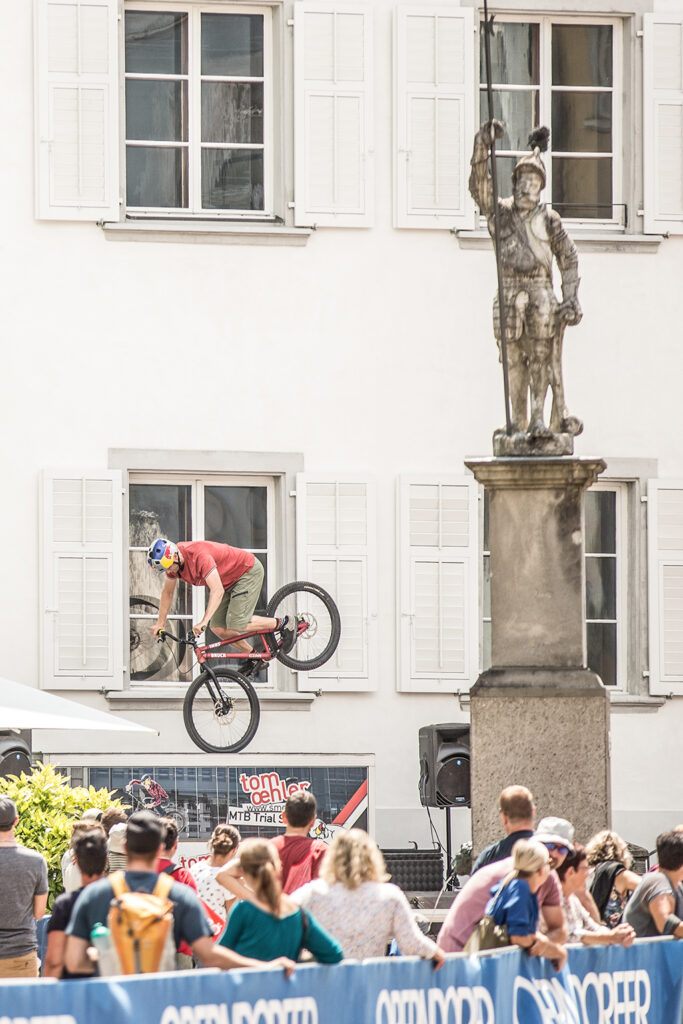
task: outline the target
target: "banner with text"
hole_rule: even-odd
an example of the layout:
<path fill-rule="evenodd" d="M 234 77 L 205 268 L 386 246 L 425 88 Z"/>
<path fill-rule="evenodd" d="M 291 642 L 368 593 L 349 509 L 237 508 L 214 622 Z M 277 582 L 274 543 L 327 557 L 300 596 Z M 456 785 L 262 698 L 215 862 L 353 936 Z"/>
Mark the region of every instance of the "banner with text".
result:
<path fill-rule="evenodd" d="M 629 950 L 618 947 L 571 947 L 567 967 L 558 975 L 547 961 L 531 958 L 515 948 L 480 957 L 454 956 L 437 972 L 429 962 L 401 957 L 361 962 L 348 961 L 331 967 L 301 965 L 288 980 L 281 971 L 204 971 L 82 982 L 0 981 L 0 1024 L 152 1024 L 681 1024 L 683 1017 L 683 941 L 662 939 L 637 941 Z"/>

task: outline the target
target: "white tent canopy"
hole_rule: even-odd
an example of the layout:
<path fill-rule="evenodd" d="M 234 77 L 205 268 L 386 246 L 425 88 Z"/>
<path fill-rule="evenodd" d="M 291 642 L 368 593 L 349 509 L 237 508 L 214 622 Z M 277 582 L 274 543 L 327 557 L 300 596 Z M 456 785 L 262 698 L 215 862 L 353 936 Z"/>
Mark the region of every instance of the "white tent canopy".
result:
<path fill-rule="evenodd" d="M 0 677 L 0 730 L 26 730 L 47 729 L 158 733 L 156 730 L 106 712 L 93 709 L 73 701 Z"/>

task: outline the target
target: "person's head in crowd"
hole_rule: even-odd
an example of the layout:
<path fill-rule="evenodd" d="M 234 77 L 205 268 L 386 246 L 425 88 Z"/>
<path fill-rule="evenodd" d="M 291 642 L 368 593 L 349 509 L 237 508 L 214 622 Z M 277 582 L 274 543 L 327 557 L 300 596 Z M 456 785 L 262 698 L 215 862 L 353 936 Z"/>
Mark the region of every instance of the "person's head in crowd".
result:
<path fill-rule="evenodd" d="M 536 892 L 546 879 L 551 866 L 549 852 L 544 844 L 536 839 L 519 839 L 512 849 L 512 866 L 514 875 L 518 878 L 523 879 L 527 882 L 532 892 Z"/>
<path fill-rule="evenodd" d="M 320 877 L 330 885 L 340 883 L 349 889 L 356 889 L 363 883 L 368 881 L 385 882 L 390 879 L 382 854 L 374 840 L 362 829 L 349 829 L 338 832 L 331 844 L 321 866 Z"/>
<path fill-rule="evenodd" d="M 126 830 L 126 852 L 128 861 L 144 862 L 149 866 L 148 870 L 154 870 L 157 861 L 163 852 L 164 838 L 165 834 L 161 819 L 152 812 L 143 810 L 134 813 L 127 821 Z"/>
<path fill-rule="evenodd" d="M 78 835 L 91 830 L 100 830 L 104 835 L 104 831 L 100 823 L 92 818 L 88 819 L 80 819 L 73 822 L 71 828 L 70 847 L 73 851 L 76 838 Z"/>
<path fill-rule="evenodd" d="M 80 820 L 89 822 L 92 824 L 101 823 L 104 811 L 101 808 L 91 807 L 86 809 L 82 812 Z"/>
<path fill-rule="evenodd" d="M 117 823 L 111 826 L 108 838 L 108 845 L 110 853 L 121 854 L 125 854 L 126 850 L 126 839 L 127 823 Z"/>
<path fill-rule="evenodd" d="M 586 845 L 586 853 L 589 866 L 594 866 L 600 863 L 608 861 L 620 862 L 627 870 L 631 868 L 633 858 L 624 839 L 615 832 L 610 830 L 602 830 L 592 837 Z"/>
<path fill-rule="evenodd" d="M 565 894 L 585 889 L 589 868 L 585 847 L 575 842 L 573 851 L 568 852 L 564 860 L 556 870 Z"/>
<path fill-rule="evenodd" d="M 175 852 L 178 844 L 178 837 L 179 833 L 177 824 L 175 820 L 171 818 L 166 817 L 160 819 L 163 831 L 163 839 L 164 855 L 170 859 Z"/>
<path fill-rule="evenodd" d="M 13 834 L 15 826 L 18 820 L 18 814 L 16 805 L 11 798 L 4 794 L 0 796 L 0 834 L 3 838 L 7 838 Z"/>
<path fill-rule="evenodd" d="M 670 831 L 666 831 L 657 836 L 656 843 L 659 869 L 668 873 L 677 874 L 683 869 L 683 830 L 674 829 Z"/>
<path fill-rule="evenodd" d="M 104 829 L 106 834 L 109 835 L 113 826 L 117 824 L 125 824 L 127 820 L 127 813 L 120 807 L 111 806 L 103 812 L 100 823 Z"/>
<path fill-rule="evenodd" d="M 526 827 L 533 828 L 533 820 L 535 813 L 535 808 L 532 794 L 526 787 L 519 785 L 513 785 L 505 788 L 499 796 L 498 806 L 503 826 L 508 834 Z"/>
<path fill-rule="evenodd" d="M 212 854 L 221 857 L 227 857 L 234 853 L 241 841 L 241 836 L 238 830 L 233 826 L 221 823 L 216 826 L 209 841 L 209 847 Z"/>
<path fill-rule="evenodd" d="M 240 846 L 238 854 L 241 868 L 247 881 L 258 899 L 267 905 L 272 913 L 278 916 L 280 911 L 282 888 L 280 880 L 281 868 L 279 857 L 277 851 L 273 845 L 266 840 L 257 838 L 246 839 Z"/>
<path fill-rule="evenodd" d="M 283 818 L 288 828 L 292 830 L 299 830 L 307 834 L 316 819 L 317 807 L 315 796 L 310 791 L 300 790 L 289 796 L 286 801 L 283 813 Z"/>
<path fill-rule="evenodd" d="M 74 857 L 81 874 L 84 886 L 103 875 L 106 867 L 108 850 L 107 845 L 107 837 L 100 827 L 79 832 L 74 839 L 73 848 Z"/>
<path fill-rule="evenodd" d="M 566 819 L 553 816 L 548 816 L 539 822 L 533 838 L 545 846 L 549 854 L 551 868 L 556 870 L 564 861 L 568 853 L 574 849 L 574 826 Z"/>

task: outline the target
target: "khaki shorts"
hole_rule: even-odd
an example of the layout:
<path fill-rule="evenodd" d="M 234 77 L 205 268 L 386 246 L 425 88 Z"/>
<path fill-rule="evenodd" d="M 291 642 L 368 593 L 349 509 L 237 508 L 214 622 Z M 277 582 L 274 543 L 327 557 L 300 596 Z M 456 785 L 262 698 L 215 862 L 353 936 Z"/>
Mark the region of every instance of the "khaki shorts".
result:
<path fill-rule="evenodd" d="M 211 627 L 244 632 L 250 622 L 261 591 L 264 575 L 264 570 L 260 561 L 256 559 L 253 567 L 241 576 L 232 587 L 225 591 L 222 601 L 210 620 Z"/>
<path fill-rule="evenodd" d="M 36 951 L 21 956 L 10 958 L 0 959 L 0 978 L 15 978 L 28 977 L 37 978 L 39 975 L 39 964 Z"/>

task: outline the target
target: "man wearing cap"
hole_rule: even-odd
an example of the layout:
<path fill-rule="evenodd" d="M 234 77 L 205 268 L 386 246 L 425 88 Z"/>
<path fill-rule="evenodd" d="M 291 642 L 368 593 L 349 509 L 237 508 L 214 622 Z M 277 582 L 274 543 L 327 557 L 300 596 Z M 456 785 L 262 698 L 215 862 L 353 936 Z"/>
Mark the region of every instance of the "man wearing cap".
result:
<path fill-rule="evenodd" d="M 500 794 L 498 804 L 502 827 L 506 834 L 503 839 L 484 848 L 480 853 L 473 866 L 471 874 L 488 864 L 498 861 L 510 856 L 514 845 L 519 839 L 533 838 L 535 809 L 532 793 L 524 786 L 514 785 L 505 788 Z"/>
<path fill-rule="evenodd" d="M 264 967 L 263 963 L 240 955 L 213 942 L 211 930 L 198 897 L 188 886 L 173 882 L 168 897 L 174 903 L 173 926 L 176 949 L 184 940 L 204 966 L 225 969 L 236 967 Z M 96 924 L 106 921 L 114 894 L 110 878 L 106 877 L 84 888 L 75 904 L 67 929 L 67 937 L 64 962 L 69 972 L 77 974 L 94 974 L 94 966 L 88 954 L 91 933 Z M 164 831 L 161 820 L 151 811 L 139 811 L 130 816 L 126 828 L 126 883 L 132 892 L 152 893 L 158 880 L 157 863 L 163 852 Z M 286 958 L 279 958 L 270 965 L 283 967 L 288 975 L 295 965 Z"/>
<path fill-rule="evenodd" d="M 498 200 L 500 238 L 512 428 L 514 433 L 527 433 L 533 437 L 546 438 L 556 433 L 579 434 L 582 429 L 582 421 L 568 415 L 565 403 L 561 366 L 561 346 L 565 326 L 579 324 L 582 314 L 577 295 L 579 282 L 577 251 L 558 214 L 539 199 L 546 182 L 546 170 L 539 152 L 547 147 L 548 129 L 537 129 L 529 139 L 535 149 L 518 161 L 513 172 L 513 196 Z M 489 150 L 494 139 L 503 138 L 503 124 L 495 120 L 483 124 L 475 137 L 469 184 L 470 193 L 487 221 L 490 235 L 495 239 L 493 189 L 488 167 Z M 499 299 L 496 295 L 493 308 L 494 332 L 502 358 Z M 553 258 L 557 263 L 562 279 L 562 303 L 555 296 L 552 278 Z M 544 425 L 543 410 L 549 385 L 553 393 L 553 405 L 549 428 Z M 527 393 L 530 399 L 530 408 L 527 414 Z"/>
<path fill-rule="evenodd" d="M 479 920 L 484 916 L 485 908 L 494 888 L 513 868 L 513 857 L 509 857 L 486 865 L 471 876 L 453 903 L 439 933 L 437 943 L 445 952 L 461 952 Z M 566 819 L 554 818 L 544 818 L 533 837 L 545 845 L 548 851 L 552 869 L 537 893 L 540 915 L 539 928 L 551 942 L 562 944 L 567 941 L 566 923 L 562 906 L 562 891 L 555 869 L 562 863 L 573 846 L 573 827 Z M 531 947 L 531 955 L 543 955 L 542 947 Z"/>
<path fill-rule="evenodd" d="M 39 852 L 20 846 L 15 837 L 15 827 L 18 821 L 17 807 L 7 795 L 0 795 L 0 908 L 0 978 L 38 977 L 39 965 L 37 954 L 36 920 L 42 917 L 46 909 L 48 889 L 47 866 L 45 859 Z"/>

